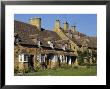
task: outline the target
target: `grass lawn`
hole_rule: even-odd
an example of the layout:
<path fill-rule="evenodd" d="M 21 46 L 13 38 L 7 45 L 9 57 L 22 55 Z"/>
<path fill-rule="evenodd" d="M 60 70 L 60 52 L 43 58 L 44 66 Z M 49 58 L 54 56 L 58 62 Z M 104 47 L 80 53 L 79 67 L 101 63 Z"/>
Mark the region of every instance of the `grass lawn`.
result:
<path fill-rule="evenodd" d="M 72 68 L 74 67 L 70 68 L 65 68 L 67 69 L 62 68 L 54 69 L 40 70 L 38 72 L 34 72 L 22 74 L 15 74 L 15 76 L 96 76 L 97 74 L 97 70 L 96 66 L 92 66 L 89 68 L 82 66 L 84 67 L 81 66 L 77 68 Z"/>

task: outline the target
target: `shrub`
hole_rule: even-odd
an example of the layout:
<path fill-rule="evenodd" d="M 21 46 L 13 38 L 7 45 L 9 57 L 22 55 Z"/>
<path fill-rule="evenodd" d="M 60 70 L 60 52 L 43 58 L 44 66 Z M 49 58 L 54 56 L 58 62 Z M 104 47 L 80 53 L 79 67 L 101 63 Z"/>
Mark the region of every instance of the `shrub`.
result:
<path fill-rule="evenodd" d="M 23 70 L 19 69 L 18 73 L 23 73 Z"/>
<path fill-rule="evenodd" d="M 88 59 L 86 60 L 90 59 L 91 55 L 92 54 L 88 51 L 90 50 L 85 50 L 84 52 L 78 51 L 78 58 L 77 56 L 79 65 L 82 65 L 84 63 L 84 59 Z"/>
<path fill-rule="evenodd" d="M 36 72 L 39 70 L 40 70 L 41 66 L 40 62 L 37 60 L 35 62 L 35 68 L 34 68 Z"/>
<path fill-rule="evenodd" d="M 61 63 L 61 68 L 67 69 L 68 67 L 66 63 Z"/>
<path fill-rule="evenodd" d="M 28 73 L 32 71 L 30 68 L 25 68 L 27 69 L 20 69 L 18 73 Z"/>
<path fill-rule="evenodd" d="M 32 71 L 31 69 L 25 69 L 25 73 L 28 73 Z"/>
<path fill-rule="evenodd" d="M 40 67 L 38 66 L 35 67 L 35 72 L 38 72 L 40 69 Z"/>

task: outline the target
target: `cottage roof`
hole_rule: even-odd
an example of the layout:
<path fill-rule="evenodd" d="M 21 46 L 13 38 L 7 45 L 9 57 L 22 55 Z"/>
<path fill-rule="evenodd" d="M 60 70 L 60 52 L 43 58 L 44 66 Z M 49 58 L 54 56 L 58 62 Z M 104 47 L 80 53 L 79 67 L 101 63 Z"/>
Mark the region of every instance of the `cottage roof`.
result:
<path fill-rule="evenodd" d="M 39 30 L 36 26 L 22 22 L 18 21 L 14 21 L 14 34 L 15 32 L 14 36 L 18 35 L 21 41 L 20 40 L 20 44 L 36 45 L 38 45 L 38 41 L 42 42 L 41 43 L 41 46 L 44 47 L 50 47 L 50 45 L 46 42 L 50 41 L 54 44 L 54 48 L 57 49 L 62 50 L 62 45 L 64 44 L 68 44 L 69 42 L 70 41 L 61 39 L 57 33 L 53 31 L 43 29 L 42 27 L 40 32 Z M 72 38 L 69 39 L 73 40 L 77 45 L 86 45 L 90 48 L 97 48 L 97 38 L 95 37 L 89 37 L 84 34 L 77 31 L 78 32 L 74 32 L 70 29 L 66 30 L 61 30 L 65 33 L 72 34 Z"/>
<path fill-rule="evenodd" d="M 48 41 L 52 41 L 53 45 L 54 43 L 54 48 L 58 49 L 62 49 L 61 48 L 58 44 L 57 46 L 57 43 L 54 41 L 61 40 L 61 39 L 57 34 L 56 32 L 48 30 L 44 30 L 42 27 L 43 30 L 39 31 L 37 27 L 33 25 L 28 24 L 23 22 L 18 21 L 14 21 L 14 32 L 16 36 L 16 34 L 20 37 L 21 41 L 20 44 L 26 44 L 33 45 L 37 45 L 38 39 L 41 43 L 41 46 L 44 47 L 50 47 L 50 45 L 46 42 Z"/>
<path fill-rule="evenodd" d="M 95 37 L 89 37 L 89 41 L 91 42 L 88 42 L 88 47 L 93 48 L 97 48 L 97 38 Z"/>
<path fill-rule="evenodd" d="M 33 25 L 28 24 L 23 22 L 18 21 L 14 21 L 14 33 L 17 33 L 23 35 L 21 34 L 25 35 L 23 34 L 27 35 L 31 35 L 37 33 L 39 31 L 37 27 Z"/>
<path fill-rule="evenodd" d="M 77 31 L 78 32 L 74 32 L 70 29 L 66 30 L 64 30 L 62 31 L 66 34 L 70 34 L 68 35 L 72 34 L 72 39 L 70 36 L 70 39 L 74 41 L 77 45 L 82 46 L 82 45 L 85 46 L 85 45 L 90 48 L 97 48 L 97 37 L 91 37 Z"/>

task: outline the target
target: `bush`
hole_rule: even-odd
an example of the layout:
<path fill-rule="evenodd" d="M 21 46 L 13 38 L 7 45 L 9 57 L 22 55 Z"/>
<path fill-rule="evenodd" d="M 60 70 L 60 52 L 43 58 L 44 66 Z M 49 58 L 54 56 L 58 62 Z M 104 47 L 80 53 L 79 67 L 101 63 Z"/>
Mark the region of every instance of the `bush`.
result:
<path fill-rule="evenodd" d="M 65 63 L 61 63 L 61 68 L 67 68 L 67 64 Z"/>
<path fill-rule="evenodd" d="M 41 67 L 37 66 L 36 65 L 35 72 L 37 72 L 41 69 L 39 68 Z"/>
<path fill-rule="evenodd" d="M 91 54 L 89 51 L 90 50 L 85 50 L 84 52 L 78 51 L 78 58 L 77 56 L 78 60 L 80 66 L 81 65 L 84 63 L 84 59 L 88 59 L 87 60 L 90 58 Z"/>
<path fill-rule="evenodd" d="M 28 73 L 32 71 L 30 68 L 25 68 L 27 69 L 20 69 L 18 73 Z"/>
<path fill-rule="evenodd" d="M 34 68 L 36 72 L 39 70 L 40 70 L 41 66 L 40 62 L 37 60 L 35 62 L 35 68 Z"/>
<path fill-rule="evenodd" d="M 27 68 L 27 69 L 24 70 L 24 73 L 28 73 L 32 71 L 32 70 Z"/>

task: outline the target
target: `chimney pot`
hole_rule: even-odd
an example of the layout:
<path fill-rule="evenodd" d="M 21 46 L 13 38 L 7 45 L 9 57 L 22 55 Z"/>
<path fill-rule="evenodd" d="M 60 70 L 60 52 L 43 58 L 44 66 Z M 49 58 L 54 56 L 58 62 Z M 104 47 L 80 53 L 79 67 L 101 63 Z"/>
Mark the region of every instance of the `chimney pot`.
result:
<path fill-rule="evenodd" d="M 64 30 L 68 30 L 69 28 L 69 23 L 68 25 L 67 20 L 64 24 Z"/>
<path fill-rule="evenodd" d="M 60 28 L 60 20 L 56 20 L 55 23 L 54 31 L 55 30 L 61 29 Z"/>
<path fill-rule="evenodd" d="M 41 18 L 37 17 L 33 17 L 35 18 L 30 18 L 29 20 L 29 24 L 36 26 L 40 31 L 41 29 Z"/>

